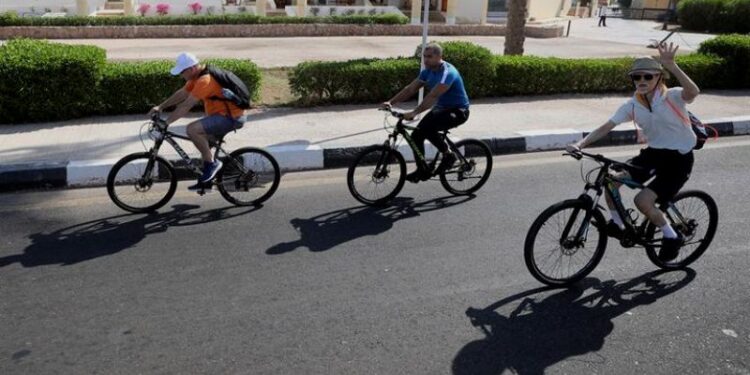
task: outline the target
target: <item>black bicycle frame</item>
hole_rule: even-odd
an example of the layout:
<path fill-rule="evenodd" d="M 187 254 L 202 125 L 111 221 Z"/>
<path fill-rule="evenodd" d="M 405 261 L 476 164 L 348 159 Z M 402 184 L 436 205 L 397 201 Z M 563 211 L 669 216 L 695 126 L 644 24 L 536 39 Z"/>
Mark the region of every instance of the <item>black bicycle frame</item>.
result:
<path fill-rule="evenodd" d="M 594 183 L 587 183 L 582 194 L 579 198 L 591 206 L 587 210 L 583 223 L 576 233 L 576 240 L 585 240 L 594 210 L 605 210 L 598 203 L 604 193 L 609 197 L 613 203 L 625 226 L 625 235 L 620 242 L 624 245 L 658 246 L 658 240 L 643 240 L 644 231 L 648 222 L 644 221 L 640 226 L 640 230 L 623 203 L 617 184 L 622 184 L 634 189 L 644 189 L 644 185 L 628 178 L 615 177 L 609 173 L 610 164 L 605 164 L 600 171 Z M 668 205 L 669 210 L 663 210 L 673 224 L 678 221 L 672 216 L 672 212 L 676 215 L 678 220 L 684 224 L 684 218 L 671 201 Z M 576 220 L 579 211 L 575 209 L 563 232 L 562 239 L 566 239 Z M 596 194 L 594 198 L 589 193 L 592 189 Z"/>
<path fill-rule="evenodd" d="M 415 131 L 417 127 L 413 127 L 403 124 L 403 119 L 399 119 L 393 132 L 389 135 L 389 139 L 385 143 L 386 147 L 393 149 L 396 149 L 396 144 L 399 134 L 404 138 L 411 149 L 415 157 L 415 161 L 422 170 L 430 171 L 434 170 L 435 165 L 437 161 L 437 156 L 429 165 L 424 154 L 419 149 L 411 136 L 407 130 Z M 454 143 L 447 136 L 443 136 L 448 145 L 450 150 L 454 151 L 462 164 L 467 162 L 463 154 L 458 151 Z"/>
<path fill-rule="evenodd" d="M 144 176 L 150 176 L 152 172 L 156 156 L 157 156 L 161 146 L 165 140 L 169 143 L 182 159 L 189 170 L 198 176 L 202 175 L 202 170 L 192 162 L 191 158 L 177 142 L 174 138 L 191 141 L 189 137 L 172 132 L 166 129 L 162 129 L 157 126 L 155 129 L 157 130 L 159 135 L 156 139 L 153 147 L 149 151 L 152 157 L 150 158 L 145 171 Z M 210 142 L 210 146 L 215 147 L 214 158 L 218 159 L 220 154 L 229 155 L 221 146 L 224 142 L 222 138 L 214 142 Z M 239 165 L 232 159 L 234 165 L 244 173 L 247 173 L 243 165 Z"/>

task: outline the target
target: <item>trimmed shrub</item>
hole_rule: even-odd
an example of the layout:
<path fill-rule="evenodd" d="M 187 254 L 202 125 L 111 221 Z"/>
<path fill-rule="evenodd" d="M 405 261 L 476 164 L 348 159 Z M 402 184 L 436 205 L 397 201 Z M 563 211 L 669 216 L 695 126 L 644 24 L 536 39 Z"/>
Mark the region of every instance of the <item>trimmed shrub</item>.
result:
<path fill-rule="evenodd" d="M 698 31 L 721 32 L 750 33 L 750 0 L 681 0 L 678 4 L 677 9 L 679 22 L 686 29 Z"/>
<path fill-rule="evenodd" d="M 417 78 L 419 71 L 419 61 L 412 58 L 401 58 L 397 59 L 362 59 L 343 62 L 304 62 L 296 66 L 290 74 L 290 85 L 293 93 L 300 97 L 301 104 L 306 105 L 342 103 L 369 103 L 386 100 Z"/>
<path fill-rule="evenodd" d="M 20 17 L 11 13 L 0 14 L 0 26 L 121 26 L 144 25 L 205 25 L 228 24 L 313 24 L 317 23 L 330 24 L 406 24 L 409 20 L 403 16 L 394 14 L 368 16 L 362 15 L 319 17 L 265 17 L 252 14 L 192 15 L 150 17 L 136 16 L 92 17 L 86 16 L 78 16 L 53 18 L 33 17 Z"/>
<path fill-rule="evenodd" d="M 494 69 L 493 56 L 490 50 L 484 47 L 468 42 L 454 41 L 438 43 L 443 47 L 443 58 L 455 66 L 463 78 L 469 97 L 483 97 L 491 94 L 493 87 L 492 80 L 486 79 L 494 74 Z"/>
<path fill-rule="evenodd" d="M 698 51 L 702 54 L 717 56 L 726 59 L 726 66 L 725 71 L 727 86 L 733 88 L 746 88 L 750 87 L 750 36 L 734 34 L 735 35 L 725 35 L 714 38 L 701 43 Z"/>
<path fill-rule="evenodd" d="M 106 62 L 106 54 L 103 49 L 93 46 L 74 46 L 50 43 L 42 41 L 18 39 L 9 41 L 0 48 L 0 92 L 0 123 L 18 123 L 36 121 L 50 121 L 74 118 L 90 114 L 92 104 L 96 99 L 94 94 Z"/>
<path fill-rule="evenodd" d="M 633 85 L 627 75 L 633 60 L 629 58 L 605 59 L 568 59 L 521 56 L 495 56 L 496 70 L 494 96 L 524 95 L 540 95 L 562 93 L 580 93 L 623 92 L 633 90 Z M 697 54 L 677 56 L 677 64 L 702 88 L 729 88 L 726 72 L 726 61 L 720 57 Z M 674 86 L 679 84 L 673 76 L 667 84 Z"/>
<path fill-rule="evenodd" d="M 143 112 L 163 101 L 184 84 L 184 80 L 170 75 L 169 71 L 174 63 L 170 61 L 161 61 L 130 63 L 107 63 L 104 49 L 91 46 L 75 46 L 32 40 L 16 39 L 0 47 L 0 75 L 7 78 L 0 81 L 0 123 L 16 123 L 63 120 L 98 114 L 112 115 Z M 254 101 L 260 98 L 261 72 L 254 63 L 244 60 L 209 60 L 205 62 L 234 72 L 246 83 Z"/>
<path fill-rule="evenodd" d="M 528 56 L 495 56 L 494 60 L 495 66 L 494 86 L 493 95 L 498 96 L 523 95 L 537 95 L 566 93 L 622 92 L 631 88 L 632 84 L 626 75 L 633 60 L 628 58 L 612 59 L 571 59 L 547 58 Z"/>
<path fill-rule="evenodd" d="M 683 0 L 678 3 L 677 9 L 679 22 L 682 26 L 687 29 L 699 31 L 703 31 L 716 30 L 722 18 L 722 13 L 725 12 L 725 6 L 728 0 Z"/>
<path fill-rule="evenodd" d="M 181 77 L 172 76 L 169 72 L 174 63 L 170 61 L 153 61 L 151 62 L 124 62 L 107 64 L 98 90 L 98 113 L 110 115 L 115 114 L 140 113 L 144 112 L 163 101 L 186 83 Z M 260 98 L 261 72 L 254 63 L 244 60 L 207 60 L 204 62 L 233 72 L 245 82 L 254 100 Z"/>
<path fill-rule="evenodd" d="M 689 77 L 702 89 L 721 89 L 732 88 L 734 84 L 733 81 L 728 73 L 729 69 L 726 59 L 717 56 L 698 54 L 691 54 L 689 55 L 677 56 L 676 62 Z M 677 78 L 672 77 L 669 82 L 669 87 L 679 85 Z M 740 84 L 735 87 L 742 87 Z"/>
<path fill-rule="evenodd" d="M 479 80 L 466 80 L 471 99 L 489 96 L 540 95 L 571 93 L 627 92 L 634 88 L 627 75 L 633 60 L 632 58 L 600 59 L 568 59 L 525 56 L 492 56 L 489 68 L 477 62 L 479 68 L 459 69 L 461 73 Z M 304 62 L 292 70 L 290 81 L 293 93 L 301 97 L 300 104 L 307 105 L 342 103 L 374 103 L 388 99 L 416 77 L 419 67 L 417 59 L 400 58 L 383 60 L 367 59 L 344 62 Z M 725 59 L 717 56 L 693 54 L 678 57 L 677 61 L 686 73 L 692 77 L 701 88 L 730 88 Z M 669 85 L 678 85 L 673 77 Z M 446 61 L 451 56 L 446 52 Z"/>

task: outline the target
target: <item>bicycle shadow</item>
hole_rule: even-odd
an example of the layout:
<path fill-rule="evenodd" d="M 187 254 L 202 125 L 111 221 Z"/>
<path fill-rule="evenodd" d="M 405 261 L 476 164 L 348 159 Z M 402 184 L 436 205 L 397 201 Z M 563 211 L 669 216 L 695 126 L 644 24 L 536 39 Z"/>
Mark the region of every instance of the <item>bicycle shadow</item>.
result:
<path fill-rule="evenodd" d="M 366 236 L 375 236 L 390 230 L 397 221 L 419 216 L 427 212 L 446 208 L 464 203 L 474 199 L 474 195 L 467 196 L 450 196 L 438 198 L 415 204 L 411 198 L 396 198 L 389 207 L 381 207 L 359 206 L 333 211 L 308 218 L 295 218 L 290 221 L 291 225 L 300 233 L 300 240 L 276 244 L 265 251 L 270 255 L 277 255 L 293 251 L 304 246 L 313 252 L 320 252 L 329 250 L 341 244 Z"/>
<path fill-rule="evenodd" d="M 228 219 L 250 213 L 260 208 L 254 207 L 237 207 L 233 206 L 205 211 L 193 212 L 201 206 L 195 205 L 180 204 L 174 205 L 172 211 L 162 213 L 140 214 L 125 214 L 84 222 L 46 233 L 42 232 L 29 235 L 31 244 L 25 248 L 22 254 L 0 257 L 0 268 L 17 262 L 24 267 L 32 267 L 57 264 L 63 266 L 71 265 L 120 252 L 134 246 L 151 234 L 167 231 L 169 227 L 188 226 Z"/>
<path fill-rule="evenodd" d="M 508 371 L 520 374 L 543 374 L 551 366 L 569 358 L 599 351 L 603 346 L 606 338 L 614 329 L 613 319 L 639 306 L 648 305 L 684 287 L 694 279 L 696 274 L 691 268 L 677 271 L 653 271 L 620 284 L 613 280 L 602 282 L 594 278 L 587 278 L 576 286 L 542 298 L 534 298 L 533 295 L 557 289 L 549 287 L 538 288 L 508 297 L 482 309 L 469 308 L 466 313 L 474 326 L 485 332 L 486 338 L 472 342 L 463 347 L 453 360 L 452 369 L 454 374 L 498 374 Z M 504 307 L 513 309 L 507 316 L 495 311 Z M 583 296 L 588 289 L 597 290 L 592 294 Z M 518 300 L 522 301 L 514 308 L 509 304 Z"/>

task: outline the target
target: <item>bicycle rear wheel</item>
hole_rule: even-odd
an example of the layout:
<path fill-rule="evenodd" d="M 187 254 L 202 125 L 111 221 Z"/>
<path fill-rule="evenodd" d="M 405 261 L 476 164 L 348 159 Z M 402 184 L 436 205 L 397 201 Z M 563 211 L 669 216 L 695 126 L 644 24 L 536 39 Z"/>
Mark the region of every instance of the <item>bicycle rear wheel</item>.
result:
<path fill-rule="evenodd" d="M 462 155 L 453 167 L 446 171 L 440 174 L 440 181 L 444 188 L 449 192 L 455 195 L 468 195 L 477 191 L 487 182 L 492 170 L 493 161 L 491 149 L 484 142 L 474 139 L 466 139 L 456 143 L 456 150 Z"/>
<path fill-rule="evenodd" d="M 239 206 L 259 205 L 271 197 L 278 188 L 280 181 L 280 168 L 274 157 L 265 150 L 249 147 L 236 150 L 223 160 L 224 166 L 217 176 L 216 181 L 220 193 L 229 202 Z"/>
<path fill-rule="evenodd" d="M 602 258 L 607 244 L 607 235 L 605 231 L 606 222 L 601 212 L 592 208 L 590 203 L 577 199 L 564 201 L 554 205 L 545 210 L 533 223 L 526 237 L 524 249 L 525 261 L 528 269 L 535 278 L 545 284 L 555 286 L 563 286 L 571 284 L 582 279 L 595 269 Z M 581 238 L 577 238 L 579 229 L 586 225 L 584 234 Z M 584 221 L 587 216 L 591 218 L 587 222 Z"/>
<path fill-rule="evenodd" d="M 347 185 L 352 196 L 360 202 L 369 205 L 381 205 L 385 204 L 395 197 L 403 187 L 406 179 L 406 165 L 403 156 L 397 151 L 383 145 L 367 147 L 356 158 L 349 168 L 347 175 Z"/>
<path fill-rule="evenodd" d="M 161 157 L 153 157 L 148 153 L 135 153 L 127 156 L 118 161 L 110 170 L 107 180 L 107 192 L 111 199 L 116 205 L 124 210 L 135 213 L 151 212 L 165 205 L 174 195 L 177 185 L 177 177 L 174 169 L 171 164 Z"/>
<path fill-rule="evenodd" d="M 718 226 L 718 207 L 710 195 L 701 191 L 685 191 L 677 194 L 673 201 L 674 208 L 666 206 L 662 208 L 674 229 L 684 237 L 685 243 L 680 249 L 678 257 L 666 263 L 658 259 L 658 251 L 661 247 L 653 246 L 646 246 L 646 251 L 649 258 L 656 266 L 665 269 L 675 269 L 684 268 L 698 259 L 707 249 L 712 241 Z M 652 239 L 658 242 L 662 237 L 660 229 L 650 222 L 646 229 L 646 238 Z"/>

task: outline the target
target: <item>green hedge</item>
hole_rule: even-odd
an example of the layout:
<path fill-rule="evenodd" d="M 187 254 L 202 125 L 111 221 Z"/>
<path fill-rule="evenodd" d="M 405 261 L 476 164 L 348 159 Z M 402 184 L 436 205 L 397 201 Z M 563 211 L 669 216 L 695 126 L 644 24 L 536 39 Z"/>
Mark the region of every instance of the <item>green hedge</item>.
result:
<path fill-rule="evenodd" d="M 299 96 L 303 105 L 342 103 L 366 103 L 388 99 L 416 78 L 419 72 L 419 59 L 414 58 L 378 59 L 361 59 L 344 62 L 304 62 L 295 67 L 290 74 L 290 83 L 293 93 Z M 488 49 L 468 42 L 453 41 L 440 43 L 444 50 L 444 58 L 456 66 L 461 73 L 470 97 L 480 97 L 489 95 L 493 90 L 492 81 L 487 79 L 488 74 L 494 76 L 493 56 Z M 414 56 L 422 55 L 419 46 Z"/>
<path fill-rule="evenodd" d="M 61 17 L 56 18 L 30 17 L 19 17 L 12 13 L 0 14 L 0 26 L 118 26 L 141 25 L 204 25 L 227 24 L 311 24 L 315 23 L 336 24 L 406 24 L 409 20 L 402 15 L 390 14 L 367 16 L 362 15 L 340 16 L 310 17 L 279 17 L 259 16 L 252 14 L 195 15 L 173 16 L 156 16 L 150 17 L 130 16 L 95 17 L 83 16 Z"/>
<path fill-rule="evenodd" d="M 676 61 L 683 71 L 702 89 L 719 89 L 742 88 L 743 86 L 735 83 L 729 73 L 730 65 L 727 59 L 717 56 L 696 53 L 696 54 L 677 56 Z M 672 77 L 668 84 L 670 87 L 680 85 L 676 78 Z M 750 87 L 749 85 L 743 87 Z"/>
<path fill-rule="evenodd" d="M 746 88 L 750 87 L 750 36 L 736 35 L 724 35 L 706 41 L 701 44 L 699 48 L 699 53 L 709 55 L 714 55 L 726 59 L 727 65 L 726 73 L 728 80 L 728 86 L 734 88 Z M 750 17 L 747 21 L 750 22 Z"/>
<path fill-rule="evenodd" d="M 493 91 L 492 81 L 487 79 L 488 75 L 492 75 L 494 71 L 493 56 L 490 50 L 484 47 L 468 42 L 454 41 L 438 43 L 443 47 L 443 53 L 444 59 L 452 64 L 461 72 L 466 88 L 467 92 L 470 97 L 480 97 L 489 95 Z"/>
<path fill-rule="evenodd" d="M 619 92 L 628 90 L 632 85 L 626 74 L 633 59 L 573 59 L 547 58 L 528 56 L 496 56 L 494 60 L 495 67 L 493 95 L 498 96 L 523 95 L 537 95 L 576 92 L 576 93 Z"/>
<path fill-rule="evenodd" d="M 168 72 L 174 64 L 170 61 L 153 61 L 149 62 L 129 62 L 109 63 L 104 68 L 103 76 L 98 88 L 96 113 L 109 115 L 116 114 L 141 113 L 160 103 L 186 83 L 182 78 L 173 76 Z M 238 60 L 208 60 L 204 62 L 232 71 L 246 83 L 255 100 L 259 99 L 261 80 L 261 73 L 257 66 L 250 61 Z"/>
<path fill-rule="evenodd" d="M 0 48 L 0 76 L 4 77 L 0 82 L 0 123 L 18 123 L 63 120 L 98 114 L 112 115 L 143 112 L 164 100 L 185 83 L 181 78 L 170 76 L 169 71 L 173 64 L 169 61 L 160 61 L 140 63 L 107 63 L 105 51 L 97 47 L 64 45 L 34 40 L 17 39 L 9 41 Z M 260 97 L 261 72 L 253 62 L 242 60 L 208 60 L 205 62 L 234 72 L 246 83 L 255 101 Z"/>
<path fill-rule="evenodd" d="M 290 85 L 293 93 L 301 98 L 301 104 L 306 105 L 344 103 L 367 103 L 389 99 L 393 95 L 416 78 L 419 72 L 419 61 L 413 58 L 399 58 L 397 59 L 362 59 L 343 62 L 304 62 L 296 66 L 290 73 Z"/>
<path fill-rule="evenodd" d="M 568 59 L 525 56 L 495 56 L 494 96 L 529 95 L 539 95 L 563 93 L 582 93 L 623 92 L 632 90 L 632 84 L 627 75 L 633 60 L 629 58 L 605 59 Z M 726 73 L 726 61 L 720 57 L 697 54 L 677 56 L 677 63 L 701 88 L 726 88 L 730 86 Z M 669 83 L 670 86 L 678 85 L 676 79 L 672 78 Z"/>
<path fill-rule="evenodd" d="M 94 94 L 105 64 L 106 54 L 103 49 L 91 46 L 70 46 L 39 41 L 21 40 L 12 40 L 0 47 L 0 113 L 0 123 L 14 123 L 34 121 L 52 121 L 80 117 L 89 114 L 92 104 L 95 99 Z"/>
<path fill-rule="evenodd" d="M 750 0 L 681 0 L 678 4 L 677 9 L 679 22 L 686 29 L 698 31 L 721 32 L 750 33 Z"/>
<path fill-rule="evenodd" d="M 466 80 L 471 99 L 489 96 L 536 95 L 575 93 L 625 92 L 633 89 L 627 74 L 633 58 L 601 59 L 568 59 L 527 56 L 492 56 L 489 67 L 480 64 L 480 70 L 459 70 L 464 77 L 469 71 L 473 80 Z M 373 103 L 387 99 L 414 79 L 419 69 L 417 58 L 401 58 L 381 60 L 372 59 L 343 62 L 305 62 L 293 69 L 290 81 L 293 93 L 300 96 L 302 105 L 341 103 Z M 698 54 L 678 56 L 677 63 L 703 88 L 731 88 L 734 84 L 728 72 L 728 60 L 718 56 Z M 445 61 L 453 62 L 446 51 Z M 669 85 L 677 85 L 673 77 Z"/>

